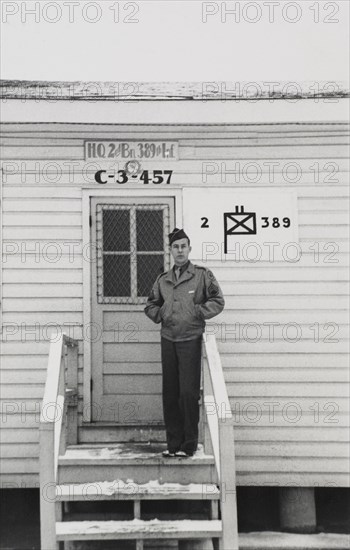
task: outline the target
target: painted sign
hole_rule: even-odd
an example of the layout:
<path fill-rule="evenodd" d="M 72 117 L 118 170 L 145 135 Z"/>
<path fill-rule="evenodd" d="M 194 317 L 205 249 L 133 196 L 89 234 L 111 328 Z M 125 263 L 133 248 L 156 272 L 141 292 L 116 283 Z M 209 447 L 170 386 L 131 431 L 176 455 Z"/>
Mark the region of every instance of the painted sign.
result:
<path fill-rule="evenodd" d="M 226 261 L 233 260 L 244 260 L 252 262 L 261 260 L 265 261 L 284 260 L 287 255 L 295 257 L 299 248 L 298 241 L 298 222 L 297 199 L 295 191 L 289 190 L 253 190 L 249 191 L 237 188 L 233 189 L 223 188 L 218 189 L 210 188 L 205 189 L 190 188 L 183 190 L 183 202 L 184 228 L 190 238 L 192 247 L 191 258 L 203 262 L 213 260 Z"/>
<path fill-rule="evenodd" d="M 164 161 L 169 160 L 178 160 L 178 143 L 171 141 L 111 141 L 102 140 L 98 141 L 85 141 L 85 160 L 99 159 L 116 160 L 123 160 L 127 161 L 134 160 L 160 160 Z"/>
<path fill-rule="evenodd" d="M 138 169 L 134 170 L 97 170 L 94 177 L 96 183 L 101 184 L 112 184 L 123 185 L 129 183 L 156 184 L 154 185 L 165 184 L 170 184 L 173 171 L 171 170 L 141 170 Z M 130 161 L 127 165 L 131 162 L 138 162 L 136 161 Z"/>

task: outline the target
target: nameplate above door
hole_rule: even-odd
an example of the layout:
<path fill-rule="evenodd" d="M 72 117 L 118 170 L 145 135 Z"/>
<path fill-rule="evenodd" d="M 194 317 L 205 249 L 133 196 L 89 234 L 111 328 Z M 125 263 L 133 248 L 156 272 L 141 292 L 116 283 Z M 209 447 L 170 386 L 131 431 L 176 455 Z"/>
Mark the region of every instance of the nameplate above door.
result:
<path fill-rule="evenodd" d="M 178 142 L 172 141 L 141 141 L 99 140 L 97 141 L 85 141 L 85 160 L 90 160 L 99 159 L 127 161 L 134 160 L 145 161 L 160 160 L 164 161 L 169 160 L 178 160 Z"/>

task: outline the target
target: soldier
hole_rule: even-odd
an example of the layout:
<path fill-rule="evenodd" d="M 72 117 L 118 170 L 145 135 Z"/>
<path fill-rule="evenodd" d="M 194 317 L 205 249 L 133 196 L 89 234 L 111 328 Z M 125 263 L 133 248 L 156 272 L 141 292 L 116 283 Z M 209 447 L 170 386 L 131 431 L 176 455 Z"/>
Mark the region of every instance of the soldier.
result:
<path fill-rule="evenodd" d="M 224 300 L 221 289 L 212 272 L 207 268 L 192 264 L 188 259 L 191 249 L 190 240 L 183 229 L 175 228 L 169 235 L 170 252 L 174 260 L 173 268 L 157 277 L 147 301 L 144 312 L 154 323 L 161 323 L 161 344 L 163 409 L 168 449 L 162 453 L 166 457 L 191 457 L 197 449 L 198 437 L 202 334 L 205 328 L 205 321 L 219 314 L 224 308 Z"/>

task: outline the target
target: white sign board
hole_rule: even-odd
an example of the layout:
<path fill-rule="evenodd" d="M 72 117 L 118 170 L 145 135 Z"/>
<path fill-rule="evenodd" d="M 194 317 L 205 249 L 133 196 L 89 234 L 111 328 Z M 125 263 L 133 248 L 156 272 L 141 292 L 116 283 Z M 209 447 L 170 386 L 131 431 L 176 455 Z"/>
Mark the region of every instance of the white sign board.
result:
<path fill-rule="evenodd" d="M 183 226 L 191 241 L 192 250 L 191 259 L 203 262 L 210 261 L 247 261 L 251 262 L 264 261 L 297 261 L 299 249 L 298 238 L 298 216 L 296 192 L 291 190 L 249 190 L 237 188 L 188 188 L 183 190 Z"/>

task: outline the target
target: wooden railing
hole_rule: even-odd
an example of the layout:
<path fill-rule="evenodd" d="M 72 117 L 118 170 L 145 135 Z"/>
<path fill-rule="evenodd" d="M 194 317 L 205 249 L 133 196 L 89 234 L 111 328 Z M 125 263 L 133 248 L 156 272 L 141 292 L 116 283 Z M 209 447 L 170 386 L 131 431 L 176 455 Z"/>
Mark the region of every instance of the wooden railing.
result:
<path fill-rule="evenodd" d="M 205 333 L 203 337 L 203 377 L 202 384 L 203 390 L 202 411 L 204 446 L 205 452 L 213 452 L 220 486 L 220 496 L 221 516 L 223 533 L 220 542 L 220 550 L 238 550 L 238 533 L 237 516 L 235 459 L 234 438 L 233 419 L 229 401 L 220 358 L 216 343 L 215 336 Z"/>
<path fill-rule="evenodd" d="M 39 453 L 40 471 L 40 508 L 41 546 L 42 550 L 52 550 L 57 548 L 55 527 L 56 520 L 60 520 L 60 507 L 55 504 L 58 460 L 59 455 L 64 453 L 67 445 L 77 443 L 78 437 L 77 408 L 78 364 L 78 342 L 64 334 L 59 337 L 51 338 L 46 382 L 40 417 L 40 449 Z"/>

